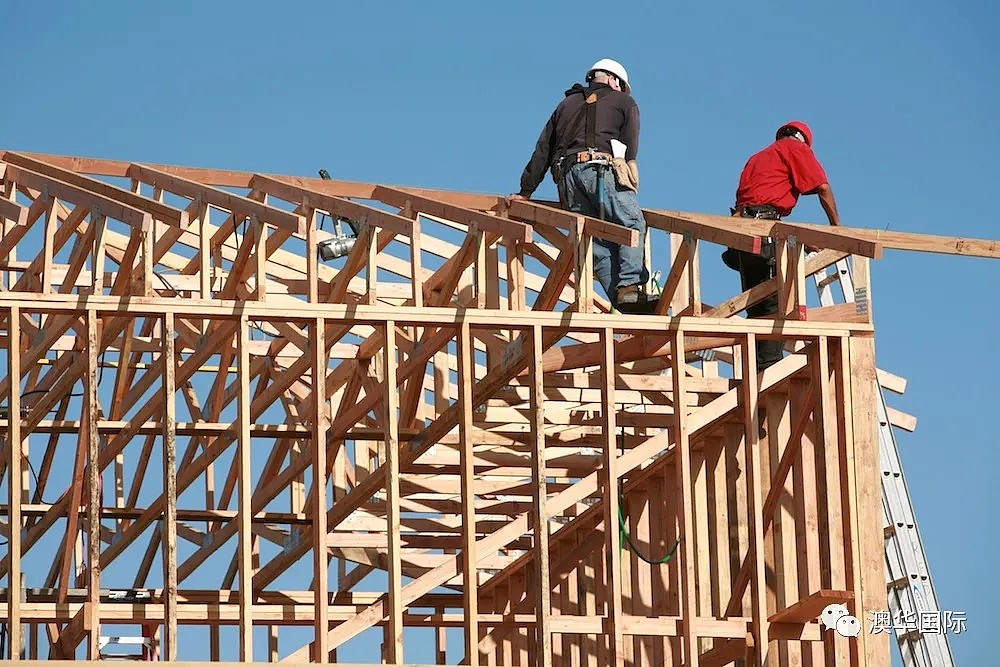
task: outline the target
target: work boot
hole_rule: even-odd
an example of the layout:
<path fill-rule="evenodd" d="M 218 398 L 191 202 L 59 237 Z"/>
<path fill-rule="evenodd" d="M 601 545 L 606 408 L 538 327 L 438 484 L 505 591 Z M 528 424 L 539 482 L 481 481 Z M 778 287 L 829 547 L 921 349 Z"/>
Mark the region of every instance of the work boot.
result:
<path fill-rule="evenodd" d="M 620 311 L 622 306 L 634 305 L 640 303 L 640 284 L 619 287 L 616 292 L 615 305 Z"/>
<path fill-rule="evenodd" d="M 655 315 L 659 302 L 659 296 L 655 297 L 650 295 L 640 293 L 640 297 L 636 303 L 632 304 L 619 304 L 616 309 L 623 314 Z"/>

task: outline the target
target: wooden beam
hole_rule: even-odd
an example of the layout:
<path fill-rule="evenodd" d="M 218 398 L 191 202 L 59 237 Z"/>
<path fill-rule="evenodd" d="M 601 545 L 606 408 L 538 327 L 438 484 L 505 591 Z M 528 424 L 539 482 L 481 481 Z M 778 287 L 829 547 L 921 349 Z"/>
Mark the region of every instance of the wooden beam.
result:
<path fill-rule="evenodd" d="M 10 649 L 9 655 L 14 661 L 24 657 L 23 635 L 21 622 L 22 554 L 22 537 L 23 523 L 21 510 L 23 492 L 22 465 L 24 458 L 24 447 L 21 429 L 21 315 L 19 306 L 12 306 L 7 312 L 7 366 L 9 382 L 6 402 L 8 410 L 8 485 L 9 529 L 8 546 L 10 557 L 10 571 L 7 596 L 8 622 Z"/>
<path fill-rule="evenodd" d="M 178 608 L 177 593 L 177 433 L 175 327 L 175 319 L 172 313 L 166 313 L 161 322 L 161 334 L 162 350 L 160 355 L 163 375 L 163 484 L 165 503 L 164 520 L 160 530 L 162 549 L 164 612 L 164 635 L 163 658 L 168 661 L 177 660 L 178 650 L 177 619 Z"/>
<path fill-rule="evenodd" d="M 251 180 L 250 187 L 266 192 L 286 201 L 298 203 L 311 208 L 321 209 L 335 216 L 341 216 L 353 221 L 376 226 L 396 234 L 410 237 L 413 233 L 413 221 L 407 218 L 339 197 L 324 194 L 292 184 L 286 178 L 264 176 L 257 173 Z"/>
<path fill-rule="evenodd" d="M 236 468 L 238 480 L 238 539 L 237 552 L 239 576 L 239 660 L 245 662 L 253 661 L 253 601 L 252 530 L 251 520 L 252 504 L 251 468 L 250 395 L 249 320 L 244 314 L 239 320 L 237 334 L 237 376 L 238 392 L 237 415 L 239 423 L 237 441 Z"/>
<path fill-rule="evenodd" d="M 478 211 L 440 202 L 430 197 L 419 195 L 411 191 L 381 186 L 377 186 L 373 193 L 373 198 L 399 208 L 409 205 L 412 211 L 446 219 L 466 225 L 476 225 L 479 230 L 503 236 L 513 237 L 525 242 L 530 242 L 532 238 L 531 226 L 512 220 L 504 219 Z"/>
<path fill-rule="evenodd" d="M 49 163 L 26 154 L 5 151 L 0 154 L 0 159 L 40 174 L 63 181 L 76 187 L 102 196 L 127 206 L 147 212 L 154 218 L 175 227 L 186 228 L 190 222 L 187 212 L 153 199 L 146 198 L 136 193 Z M 104 214 L 111 214 L 108 210 Z"/>
<path fill-rule="evenodd" d="M 326 351 L 325 327 L 322 318 L 317 318 L 310 329 L 312 365 L 312 396 L 314 417 L 312 421 L 311 444 L 313 484 L 312 498 L 313 558 L 313 569 L 314 603 L 316 610 L 314 629 L 314 645 L 313 662 L 326 663 L 330 655 L 326 638 L 329 631 L 329 612 L 327 605 L 329 586 L 329 565 L 326 541 L 328 533 L 326 519 L 329 506 L 327 487 L 327 458 L 326 435 L 329 423 L 329 407 L 326 397 L 326 377 L 328 369 L 328 360 Z"/>
<path fill-rule="evenodd" d="M 771 623 L 806 623 L 814 621 L 820 616 L 824 608 L 830 604 L 847 603 L 854 600 L 854 593 L 850 591 L 821 589 L 802 598 L 794 604 L 771 615 L 768 620 Z"/>
<path fill-rule="evenodd" d="M 531 331 L 531 360 L 529 366 L 531 382 L 530 404 L 531 422 L 531 449 L 533 500 L 533 520 L 532 531 L 534 536 L 535 566 L 534 574 L 535 634 L 535 664 L 541 667 L 553 667 L 553 646 L 551 630 L 552 608 L 549 559 L 550 553 L 548 497 L 545 444 L 545 420 L 544 373 L 542 366 L 544 347 L 541 327 L 533 327 Z"/>
<path fill-rule="evenodd" d="M 262 221 L 293 233 L 305 234 L 304 218 L 293 213 L 272 207 L 253 199 L 235 194 L 156 169 L 150 166 L 139 164 L 131 164 L 127 171 L 129 177 L 175 194 L 232 212 L 248 216 L 255 216 Z"/>
<path fill-rule="evenodd" d="M 544 205 L 538 202 L 523 200 L 512 200 L 507 210 L 508 214 L 513 218 L 526 221 L 536 225 L 543 225 L 570 230 L 575 230 L 577 218 L 582 217 L 584 221 L 584 233 L 593 238 L 598 238 L 629 247 L 637 247 L 640 241 L 638 232 L 620 225 L 556 208 Z"/>
<path fill-rule="evenodd" d="M 146 229 L 152 226 L 152 216 L 147 212 L 92 191 L 15 165 L 7 165 L 6 177 L 21 185 L 46 193 L 48 197 L 52 197 L 67 201 L 91 211 L 97 210 L 102 214 L 119 220 L 140 229 Z"/>
<path fill-rule="evenodd" d="M 468 323 L 462 322 L 458 328 L 457 353 L 458 370 L 457 377 L 457 397 L 460 413 L 459 427 L 460 449 L 460 474 L 462 513 L 462 550 L 463 606 L 466 622 L 464 628 L 465 663 L 473 667 L 478 667 L 480 663 L 479 644 L 479 625 L 473 620 L 479 615 L 478 577 L 476 547 L 477 538 L 475 497 L 473 487 L 475 479 L 474 459 L 472 387 L 475 381 L 475 372 L 471 332 Z M 441 382 L 447 382 L 447 376 L 441 378 Z M 437 388 L 440 393 L 446 386 Z M 447 409 L 443 402 L 441 407 Z"/>
<path fill-rule="evenodd" d="M 101 509 L 102 505 L 100 452 L 101 438 L 96 426 L 100 413 L 97 381 L 99 348 L 98 313 L 90 309 L 87 313 L 87 370 L 84 376 L 84 396 L 86 427 L 82 433 L 87 439 L 87 465 L 88 511 L 87 532 L 88 552 L 87 559 L 88 575 L 88 603 L 84 611 L 84 626 L 89 635 L 88 650 L 90 660 L 99 660 L 101 573 L 100 561 L 101 547 Z"/>
<path fill-rule="evenodd" d="M 401 561 L 400 522 L 400 446 L 398 434 L 398 412 L 399 404 L 397 380 L 397 343 L 395 322 L 388 320 L 384 324 L 383 383 L 383 422 L 385 426 L 385 457 L 386 527 L 388 543 L 387 639 L 384 648 L 386 661 L 391 664 L 403 662 L 403 611 Z"/>

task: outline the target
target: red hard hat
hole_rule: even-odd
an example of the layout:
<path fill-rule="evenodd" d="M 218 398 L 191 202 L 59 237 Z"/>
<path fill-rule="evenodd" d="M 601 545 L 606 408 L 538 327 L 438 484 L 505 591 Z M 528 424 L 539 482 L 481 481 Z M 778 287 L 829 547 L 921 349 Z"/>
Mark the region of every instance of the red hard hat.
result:
<path fill-rule="evenodd" d="M 807 145 L 811 147 L 813 140 L 813 136 L 810 128 L 805 122 L 796 120 L 795 121 L 791 121 L 784 124 L 779 128 L 776 134 L 776 139 L 780 138 L 782 131 L 786 128 L 793 128 L 799 131 L 804 135 Z"/>

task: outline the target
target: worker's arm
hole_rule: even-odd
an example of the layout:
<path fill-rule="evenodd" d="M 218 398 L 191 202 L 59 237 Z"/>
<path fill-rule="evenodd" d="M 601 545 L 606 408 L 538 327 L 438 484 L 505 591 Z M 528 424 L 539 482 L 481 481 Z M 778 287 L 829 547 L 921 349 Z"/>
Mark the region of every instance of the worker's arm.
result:
<path fill-rule="evenodd" d="M 831 187 L 828 183 L 824 183 L 816 189 L 816 194 L 819 196 L 820 202 L 828 218 L 830 226 L 840 226 L 840 220 L 834 195 Z"/>
<path fill-rule="evenodd" d="M 552 144 L 555 134 L 555 114 L 552 115 L 541 132 L 532 155 L 523 172 L 520 181 L 520 189 L 517 194 L 524 198 L 529 198 L 541 183 L 549 166 L 552 149 Z"/>

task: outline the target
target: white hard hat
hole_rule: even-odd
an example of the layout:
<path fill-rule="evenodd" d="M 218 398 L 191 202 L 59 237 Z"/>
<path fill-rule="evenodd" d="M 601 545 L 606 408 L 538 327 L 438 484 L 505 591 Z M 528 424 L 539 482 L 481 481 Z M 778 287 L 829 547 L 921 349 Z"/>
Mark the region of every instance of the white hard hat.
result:
<path fill-rule="evenodd" d="M 605 58 L 597 61 L 588 71 L 585 79 L 589 81 L 595 71 L 604 71 L 614 75 L 621 81 L 623 90 L 628 93 L 631 89 L 628 80 L 628 74 L 624 67 L 618 62 L 611 59 Z"/>

